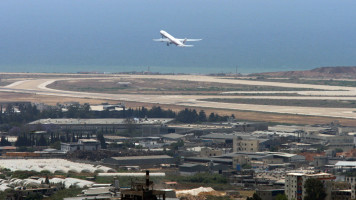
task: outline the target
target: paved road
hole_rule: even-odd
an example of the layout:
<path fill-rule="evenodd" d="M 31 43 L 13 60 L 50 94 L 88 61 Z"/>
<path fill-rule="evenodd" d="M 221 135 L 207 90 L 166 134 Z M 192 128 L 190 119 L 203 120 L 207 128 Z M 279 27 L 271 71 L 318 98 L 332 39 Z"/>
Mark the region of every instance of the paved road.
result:
<path fill-rule="evenodd" d="M 238 98 L 283 99 L 318 99 L 341 100 L 356 100 L 356 88 L 350 87 L 328 86 L 320 85 L 300 84 L 282 83 L 244 80 L 224 79 L 216 77 L 204 76 L 195 76 L 191 75 L 187 76 L 167 76 L 157 75 L 143 76 L 133 75 L 129 78 L 144 78 L 167 79 L 193 81 L 216 82 L 222 83 L 271 86 L 292 88 L 319 89 L 328 91 L 296 91 L 298 94 L 311 96 L 236 96 L 214 95 L 152 95 L 130 94 L 114 94 L 64 91 L 47 88 L 47 85 L 59 80 L 75 80 L 80 78 L 63 78 L 45 79 L 25 80 L 16 82 L 4 87 L 0 87 L 0 91 L 7 92 L 30 93 L 35 94 L 57 96 L 84 98 L 140 102 L 187 106 L 214 108 L 237 110 L 254 111 L 275 113 L 294 114 L 316 116 L 335 117 L 356 119 L 356 108 L 331 108 L 309 107 L 286 106 L 260 105 L 225 103 L 210 102 L 199 100 L 207 98 Z M 115 76 L 111 78 L 123 77 L 123 76 Z M 329 96 L 319 96 L 321 95 L 331 95 Z M 281 94 L 285 91 L 279 91 Z M 272 93 L 277 91 L 269 91 Z M 129 77 L 126 74 L 124 77 Z"/>

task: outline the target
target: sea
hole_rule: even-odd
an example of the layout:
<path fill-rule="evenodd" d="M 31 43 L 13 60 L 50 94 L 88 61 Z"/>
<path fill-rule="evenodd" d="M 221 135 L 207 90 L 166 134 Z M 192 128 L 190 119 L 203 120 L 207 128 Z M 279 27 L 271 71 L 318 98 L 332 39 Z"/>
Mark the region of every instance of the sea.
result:
<path fill-rule="evenodd" d="M 0 72 L 56 72 L 61 73 L 94 72 L 110 73 L 134 71 L 147 71 L 165 73 L 192 73 L 197 74 L 220 73 L 249 73 L 275 71 L 304 70 L 324 66 L 356 66 L 356 1 L 352 0 L 337 1 L 333 0 L 300 0 L 296 1 L 278 0 L 129 0 L 38 0 L 34 1 L 22 0 L 0 0 Z M 159 30 L 164 30 L 177 38 L 202 38 L 201 42 L 189 42 L 195 47 L 189 48 L 180 48 L 151 40 L 160 37 Z"/>

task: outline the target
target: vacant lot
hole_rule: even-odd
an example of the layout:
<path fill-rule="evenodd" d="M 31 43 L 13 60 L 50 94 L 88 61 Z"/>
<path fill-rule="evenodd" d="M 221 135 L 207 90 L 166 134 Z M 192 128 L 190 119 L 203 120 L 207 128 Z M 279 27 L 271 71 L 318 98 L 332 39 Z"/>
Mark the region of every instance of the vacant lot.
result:
<path fill-rule="evenodd" d="M 57 81 L 47 87 L 62 90 L 68 90 L 84 92 L 94 92 L 107 93 L 138 94 L 187 94 L 191 95 L 206 94 L 213 95 L 228 91 L 281 91 L 302 90 L 299 88 L 289 88 L 265 86 L 242 85 L 236 84 L 229 84 L 209 82 L 199 82 L 175 80 L 161 79 L 148 79 L 126 78 L 120 78 L 116 79 L 104 79 L 100 80 L 96 79 L 79 80 L 67 80 Z"/>
<path fill-rule="evenodd" d="M 356 101 L 348 100 L 347 101 L 343 100 L 342 101 L 336 100 L 306 100 L 286 99 L 203 99 L 201 100 L 207 101 L 218 102 L 231 103 L 248 104 L 269 105 L 289 106 L 293 106 L 314 107 L 321 107 L 340 108 L 356 108 Z"/>

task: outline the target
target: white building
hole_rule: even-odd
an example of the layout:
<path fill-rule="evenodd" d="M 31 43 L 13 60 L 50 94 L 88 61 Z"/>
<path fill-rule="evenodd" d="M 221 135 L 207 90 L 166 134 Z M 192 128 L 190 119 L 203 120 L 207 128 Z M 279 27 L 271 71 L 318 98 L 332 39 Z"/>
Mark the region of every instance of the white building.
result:
<path fill-rule="evenodd" d="M 78 143 L 61 143 L 61 151 L 68 152 L 72 152 L 77 150 L 94 151 L 99 150 L 101 149 L 101 145 L 99 141 L 94 139 L 79 139 Z"/>

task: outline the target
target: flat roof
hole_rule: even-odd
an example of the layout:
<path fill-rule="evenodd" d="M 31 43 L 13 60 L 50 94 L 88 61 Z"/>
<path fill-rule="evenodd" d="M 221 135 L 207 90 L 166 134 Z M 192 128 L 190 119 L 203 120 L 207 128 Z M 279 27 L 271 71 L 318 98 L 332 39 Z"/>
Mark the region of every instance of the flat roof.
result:
<path fill-rule="evenodd" d="M 243 141 L 244 140 L 258 140 L 260 142 L 264 142 L 269 140 L 270 139 L 259 138 L 256 136 L 250 134 L 236 133 L 212 133 L 205 135 L 201 136 L 201 138 L 206 139 L 231 139 L 231 140 L 235 138 L 236 137 L 241 137 Z"/>
<path fill-rule="evenodd" d="M 169 134 L 161 135 L 161 137 L 166 138 L 175 139 L 179 139 L 185 137 L 185 135 L 183 135 L 175 133 L 171 133 Z"/>
<path fill-rule="evenodd" d="M 104 118 L 88 119 L 84 119 L 64 118 L 59 118 L 53 119 L 49 118 L 47 119 L 40 119 L 29 123 L 30 125 L 37 124 L 51 124 L 64 125 L 62 124 L 69 125 L 84 125 L 89 124 L 87 125 L 94 124 L 98 124 L 102 125 L 109 124 L 126 124 L 126 119 L 110 118 Z M 150 125 L 155 124 L 164 124 L 169 122 L 173 120 L 172 118 L 150 118 L 146 120 L 144 119 L 140 119 L 134 120 L 136 124 Z"/>
<path fill-rule="evenodd" d="M 171 156 L 165 155 L 155 155 L 151 156 L 134 156 L 118 157 L 111 157 L 112 159 L 119 160 L 136 160 L 151 159 L 165 159 L 172 158 Z"/>
<path fill-rule="evenodd" d="M 356 161 L 338 161 L 335 165 L 335 166 L 344 167 L 356 167 Z"/>

